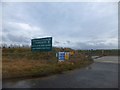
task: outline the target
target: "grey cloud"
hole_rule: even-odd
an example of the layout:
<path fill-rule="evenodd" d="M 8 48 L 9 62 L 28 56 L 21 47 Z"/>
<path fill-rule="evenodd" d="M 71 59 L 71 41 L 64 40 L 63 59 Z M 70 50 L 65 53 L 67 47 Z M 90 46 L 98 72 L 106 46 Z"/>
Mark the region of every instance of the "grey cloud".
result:
<path fill-rule="evenodd" d="M 2 42 L 7 42 L 8 40 L 8 36 L 7 38 L 4 34 L 4 37 L 2 34 Z"/>
<path fill-rule="evenodd" d="M 79 42 L 75 44 L 72 48 L 79 49 L 106 49 L 117 48 L 117 46 L 112 44 L 112 43 L 107 44 L 103 43 L 106 41 L 97 42 L 93 42 L 91 41 L 92 44 L 90 44 L 89 45 L 90 41 L 88 42 Z"/>
<path fill-rule="evenodd" d="M 65 41 L 69 44 L 72 42 L 69 41 Z"/>
<path fill-rule="evenodd" d="M 20 43 L 18 44 L 25 43 L 23 44 L 27 43 L 30 43 L 30 41 L 27 37 L 23 36 L 19 36 L 10 34 L 7 34 L 7 36 L 3 36 L 3 41 L 6 40 L 4 41 L 9 41 L 13 43 Z"/>
<path fill-rule="evenodd" d="M 61 42 L 57 41 L 54 41 L 54 44 L 59 44 Z"/>

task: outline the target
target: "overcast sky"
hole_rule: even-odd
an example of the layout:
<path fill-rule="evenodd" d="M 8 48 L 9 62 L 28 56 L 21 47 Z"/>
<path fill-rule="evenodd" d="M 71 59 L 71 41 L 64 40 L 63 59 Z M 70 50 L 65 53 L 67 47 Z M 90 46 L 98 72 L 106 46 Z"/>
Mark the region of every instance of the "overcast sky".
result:
<path fill-rule="evenodd" d="M 2 4 L 3 12 L 2 11 L 3 19 L 3 24 L 2 37 L 3 43 L 10 44 L 26 44 L 30 45 L 31 41 L 31 39 L 36 38 L 49 37 L 47 36 L 53 37 L 53 46 L 66 47 L 68 47 L 76 49 L 109 49 L 118 48 L 118 3 L 116 2 L 25 2 L 15 2 L 5 2 Z"/>

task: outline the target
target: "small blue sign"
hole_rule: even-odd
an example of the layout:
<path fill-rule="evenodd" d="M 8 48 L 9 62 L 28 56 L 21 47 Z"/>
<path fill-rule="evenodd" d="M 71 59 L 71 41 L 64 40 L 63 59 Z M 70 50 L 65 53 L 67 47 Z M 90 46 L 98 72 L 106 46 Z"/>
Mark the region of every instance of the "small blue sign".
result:
<path fill-rule="evenodd" d="M 58 58 L 59 60 L 63 60 L 64 62 L 65 58 L 65 52 L 59 52 L 58 54 Z"/>

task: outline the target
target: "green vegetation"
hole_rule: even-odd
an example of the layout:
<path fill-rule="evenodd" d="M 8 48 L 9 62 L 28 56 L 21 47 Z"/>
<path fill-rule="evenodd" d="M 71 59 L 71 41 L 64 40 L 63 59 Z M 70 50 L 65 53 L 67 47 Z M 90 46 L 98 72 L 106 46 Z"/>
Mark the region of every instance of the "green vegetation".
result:
<path fill-rule="evenodd" d="M 90 50 L 78 50 L 79 53 L 85 53 L 90 55 L 103 56 L 118 56 L 120 50 L 116 49 L 98 49 L 94 50 L 92 49 Z"/>
<path fill-rule="evenodd" d="M 65 71 L 72 70 L 76 68 L 79 68 L 84 67 L 92 63 L 93 63 L 93 61 L 90 56 L 86 56 L 86 54 L 82 53 L 76 53 L 72 56 L 70 56 L 70 60 L 66 60 L 65 62 L 59 62 L 57 61 L 56 52 L 61 51 L 62 51 L 64 50 L 60 48 L 52 48 L 54 49 L 50 52 L 31 52 L 31 49 L 29 48 L 3 48 L 2 51 L 2 69 L 3 79 L 11 78 L 30 77 L 37 77 L 44 76 L 48 75 L 61 73 Z M 67 48 L 63 51 L 73 51 L 75 52 L 77 51 Z"/>

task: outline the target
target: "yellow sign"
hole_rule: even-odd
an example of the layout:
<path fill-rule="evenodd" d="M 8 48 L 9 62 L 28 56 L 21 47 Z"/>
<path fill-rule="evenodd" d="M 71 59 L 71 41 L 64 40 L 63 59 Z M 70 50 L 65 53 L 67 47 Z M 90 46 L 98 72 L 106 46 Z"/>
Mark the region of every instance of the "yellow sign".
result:
<path fill-rule="evenodd" d="M 73 50 L 71 53 L 70 51 L 70 55 L 74 55 L 74 54 Z"/>
<path fill-rule="evenodd" d="M 69 60 L 69 54 L 71 53 L 67 52 L 65 54 L 65 60 Z"/>

